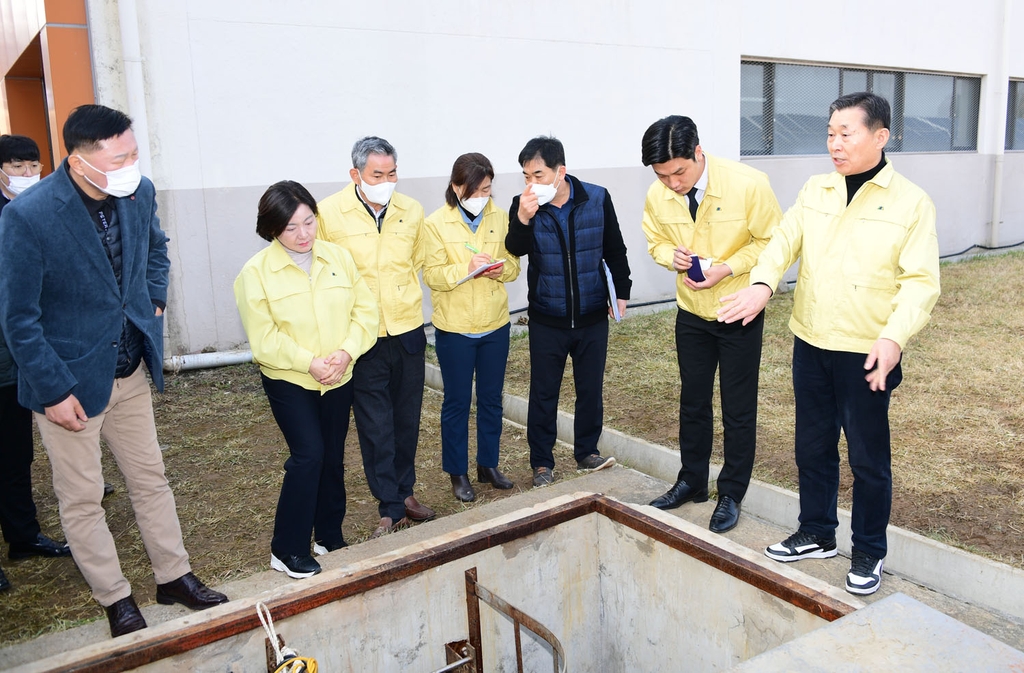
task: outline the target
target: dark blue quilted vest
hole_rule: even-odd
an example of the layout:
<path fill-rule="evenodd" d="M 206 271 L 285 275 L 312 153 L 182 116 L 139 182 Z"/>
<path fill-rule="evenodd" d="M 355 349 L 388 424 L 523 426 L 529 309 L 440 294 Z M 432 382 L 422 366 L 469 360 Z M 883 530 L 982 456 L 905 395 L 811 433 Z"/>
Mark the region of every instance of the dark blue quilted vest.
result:
<path fill-rule="evenodd" d="M 603 187 L 573 180 L 575 193 L 567 207 L 571 207 L 568 231 L 562 229 L 552 206 L 542 206 L 532 220 L 534 243 L 528 267 L 531 309 L 549 316 L 569 319 L 571 326 L 582 316 L 607 309 L 607 289 L 602 264 L 604 228 L 604 206 L 606 191 Z"/>

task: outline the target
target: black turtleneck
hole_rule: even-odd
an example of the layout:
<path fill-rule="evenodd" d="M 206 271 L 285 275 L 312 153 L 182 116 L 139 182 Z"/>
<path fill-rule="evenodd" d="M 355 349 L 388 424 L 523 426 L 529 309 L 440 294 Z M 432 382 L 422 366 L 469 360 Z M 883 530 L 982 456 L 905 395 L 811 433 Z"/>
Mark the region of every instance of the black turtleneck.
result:
<path fill-rule="evenodd" d="M 877 175 L 884 167 L 886 163 L 885 155 L 883 150 L 880 161 L 876 166 L 869 170 L 855 175 L 850 175 L 845 177 L 847 192 L 847 206 L 851 202 L 853 197 L 860 187 Z"/>

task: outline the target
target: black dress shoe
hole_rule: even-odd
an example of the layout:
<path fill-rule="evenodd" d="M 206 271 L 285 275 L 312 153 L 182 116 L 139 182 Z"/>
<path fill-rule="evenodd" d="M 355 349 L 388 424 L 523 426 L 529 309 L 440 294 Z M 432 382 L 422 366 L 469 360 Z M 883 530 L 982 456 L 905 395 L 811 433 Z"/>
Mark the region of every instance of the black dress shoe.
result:
<path fill-rule="evenodd" d="M 71 551 L 67 543 L 55 541 L 40 533 L 34 541 L 26 543 L 11 543 L 9 550 L 9 558 L 13 560 L 22 559 L 34 556 L 49 557 L 65 557 L 71 555 Z"/>
<path fill-rule="evenodd" d="M 0 569 L 0 592 L 8 590 L 11 588 L 11 584 L 4 573 L 2 569 Z"/>
<path fill-rule="evenodd" d="M 737 525 L 740 511 L 740 504 L 735 501 L 732 497 L 726 495 L 720 497 L 715 510 L 710 520 L 709 530 L 716 533 L 723 533 L 729 531 Z"/>
<path fill-rule="evenodd" d="M 228 602 L 228 597 L 221 593 L 210 589 L 190 571 L 181 577 L 169 583 L 157 585 L 156 598 L 158 603 L 166 605 L 174 603 L 179 603 L 193 610 L 207 609 L 216 605 Z"/>
<path fill-rule="evenodd" d="M 467 474 L 462 475 L 450 475 L 452 487 L 452 492 L 457 499 L 462 502 L 471 502 L 475 500 L 475 493 Z"/>
<path fill-rule="evenodd" d="M 505 490 L 510 489 L 514 487 L 514 483 L 510 480 L 495 467 L 491 468 L 478 466 L 477 474 L 478 482 L 483 483 L 491 483 L 495 488 Z"/>
<path fill-rule="evenodd" d="M 290 577 L 297 579 L 306 578 L 321 572 L 321 566 L 311 555 L 278 555 L 272 551 L 271 562 L 271 568 L 278 571 L 286 573 Z"/>
<path fill-rule="evenodd" d="M 116 637 L 144 629 L 147 625 L 133 597 L 131 595 L 105 607 L 112 637 Z"/>
<path fill-rule="evenodd" d="M 116 489 L 112 484 L 108 482 L 104 482 L 103 494 L 102 498 L 106 498 L 114 493 Z"/>
<path fill-rule="evenodd" d="M 679 480 L 664 494 L 650 502 L 651 506 L 664 510 L 673 509 L 678 507 L 687 502 L 691 501 L 697 503 L 708 501 L 708 492 L 706 487 L 702 489 L 695 489 L 682 480 Z"/>

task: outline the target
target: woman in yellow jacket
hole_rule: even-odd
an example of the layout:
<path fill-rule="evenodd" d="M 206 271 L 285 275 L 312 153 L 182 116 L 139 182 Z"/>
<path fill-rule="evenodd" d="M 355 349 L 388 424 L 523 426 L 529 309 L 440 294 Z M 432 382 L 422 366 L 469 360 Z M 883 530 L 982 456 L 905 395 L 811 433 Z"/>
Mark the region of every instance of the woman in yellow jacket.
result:
<path fill-rule="evenodd" d="M 502 392 L 509 347 L 510 322 L 505 284 L 519 276 L 519 260 L 505 249 L 504 242 L 508 227 L 508 213 L 496 206 L 490 196 L 494 170 L 488 159 L 480 153 L 463 154 L 455 161 L 445 197 L 446 203 L 425 220 L 425 258 L 423 280 L 431 291 L 437 355 L 444 384 L 444 398 L 441 411 L 442 467 L 450 475 L 454 497 L 466 503 L 476 498 L 468 476 L 468 424 L 474 372 L 476 376 L 477 415 L 477 477 L 479 483 L 489 483 L 500 489 L 511 489 L 514 484 L 498 470 L 499 446 L 502 424 Z"/>
<path fill-rule="evenodd" d="M 247 261 L 233 285 L 236 301 L 255 361 L 260 365 L 263 388 L 290 451 L 278 503 L 271 549 L 271 567 L 296 579 L 319 573 L 322 568 L 310 554 L 310 535 L 315 532 L 314 552 L 320 555 L 346 546 L 341 528 L 346 508 L 343 457 L 352 399 L 351 365 L 375 343 L 378 326 L 378 309 L 372 293 L 358 272 L 350 253 L 333 244 L 317 239 L 316 201 L 301 184 L 286 180 L 270 186 L 259 202 L 256 232 L 271 243 Z"/>

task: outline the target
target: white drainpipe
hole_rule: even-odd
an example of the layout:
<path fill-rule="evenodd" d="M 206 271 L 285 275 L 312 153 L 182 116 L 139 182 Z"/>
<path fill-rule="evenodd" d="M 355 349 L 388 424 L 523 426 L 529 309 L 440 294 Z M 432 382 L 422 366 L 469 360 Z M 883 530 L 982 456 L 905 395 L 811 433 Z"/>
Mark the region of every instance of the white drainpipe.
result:
<path fill-rule="evenodd" d="M 252 353 L 248 350 L 242 351 L 227 351 L 207 353 L 199 353 L 171 356 L 165 359 L 163 363 L 164 372 L 174 372 L 243 364 L 252 362 Z"/>

